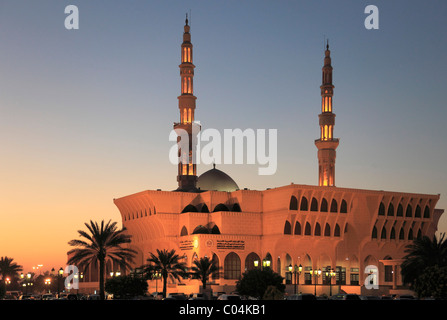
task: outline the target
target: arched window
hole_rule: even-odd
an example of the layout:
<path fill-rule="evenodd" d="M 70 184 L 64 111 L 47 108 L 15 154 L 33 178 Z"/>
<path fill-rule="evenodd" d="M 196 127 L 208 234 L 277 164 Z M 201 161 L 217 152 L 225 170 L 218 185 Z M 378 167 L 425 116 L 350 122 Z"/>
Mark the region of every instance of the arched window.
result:
<path fill-rule="evenodd" d="M 305 226 L 305 235 L 311 235 L 311 227 L 309 223 L 307 222 Z"/>
<path fill-rule="evenodd" d="M 217 271 L 212 274 L 212 279 L 218 279 L 220 278 L 220 274 L 219 269 L 220 271 L 219 264 L 219 259 L 217 255 L 215 254 L 213 254 L 213 256 L 212 260 L 213 264 L 217 267 Z"/>
<path fill-rule="evenodd" d="M 386 239 L 386 230 L 385 225 L 382 229 L 381 234 L 381 239 Z"/>
<path fill-rule="evenodd" d="M 388 209 L 387 216 L 394 216 L 394 207 L 392 203 L 390 202 Z"/>
<path fill-rule="evenodd" d="M 397 211 L 397 216 L 403 217 L 401 216 L 403 216 L 403 207 L 401 203 L 399 203 Z"/>
<path fill-rule="evenodd" d="M 372 232 L 372 239 L 377 239 L 377 230 L 376 226 L 374 226 Z"/>
<path fill-rule="evenodd" d="M 307 198 L 303 196 L 301 199 L 300 210 L 303 211 L 308 211 L 308 202 Z"/>
<path fill-rule="evenodd" d="M 390 233 L 390 239 L 395 239 L 396 237 L 395 233 L 395 229 L 393 226 Z"/>
<path fill-rule="evenodd" d="M 411 227 L 408 234 L 408 240 L 413 240 L 413 231 Z"/>
<path fill-rule="evenodd" d="M 289 221 L 286 221 L 284 227 L 284 234 L 291 234 L 291 225 Z"/>
<path fill-rule="evenodd" d="M 258 266 L 259 266 L 261 262 L 259 261 L 261 260 L 259 256 L 256 253 L 252 252 L 249 254 L 248 254 L 245 260 L 245 270 L 248 271 L 256 268 L 255 263 L 255 261 L 258 261 Z"/>
<path fill-rule="evenodd" d="M 290 210 L 298 210 L 298 201 L 296 197 L 294 196 L 292 196 L 290 200 L 289 209 Z"/>
<path fill-rule="evenodd" d="M 211 228 L 210 233 L 211 234 L 220 234 L 220 231 L 217 225 L 215 225 Z"/>
<path fill-rule="evenodd" d="M 310 211 L 318 211 L 318 203 L 316 199 L 314 198 L 312 198 Z"/>
<path fill-rule="evenodd" d="M 314 236 L 321 236 L 321 228 L 319 223 L 316 223 L 315 227 Z"/>
<path fill-rule="evenodd" d="M 295 224 L 294 235 L 301 235 L 301 226 L 299 222 L 297 220 Z"/>
<path fill-rule="evenodd" d="M 324 236 L 330 237 L 331 233 L 330 232 L 330 227 L 328 223 L 326 223 L 324 232 Z"/>
<path fill-rule="evenodd" d="M 421 239 L 422 237 L 422 233 L 420 228 L 417 233 L 417 239 Z"/>
<path fill-rule="evenodd" d="M 241 212 L 241 208 L 239 204 L 237 203 L 235 203 L 232 208 L 232 211 L 237 212 Z"/>
<path fill-rule="evenodd" d="M 412 208 L 410 204 L 408 204 L 406 211 L 406 217 L 412 217 Z"/>
<path fill-rule="evenodd" d="M 213 212 L 224 211 L 229 211 L 227 206 L 221 203 L 219 204 L 214 208 Z"/>
<path fill-rule="evenodd" d="M 340 213 L 347 213 L 347 202 L 343 199 L 341 203 L 340 209 Z"/>
<path fill-rule="evenodd" d="M 379 208 L 378 215 L 385 215 L 385 207 L 383 203 L 384 202 L 381 202 Z"/>
<path fill-rule="evenodd" d="M 334 231 L 334 236 L 336 237 L 340 237 L 340 228 L 338 224 L 336 224 Z"/>
<path fill-rule="evenodd" d="M 404 240 L 405 239 L 404 230 L 405 229 L 401 228 L 399 234 L 399 240 Z"/>
<path fill-rule="evenodd" d="M 429 206 L 425 206 L 424 212 L 424 216 L 422 217 L 426 218 L 430 218 L 430 210 Z"/>
<path fill-rule="evenodd" d="M 182 213 L 189 212 L 198 212 L 197 208 L 194 206 L 190 204 L 188 205 L 183 209 Z"/>
<path fill-rule="evenodd" d="M 209 209 L 207 205 L 205 204 L 204 203 L 201 209 L 201 212 L 204 213 L 209 213 Z"/>
<path fill-rule="evenodd" d="M 240 279 L 241 271 L 241 261 L 239 257 L 236 253 L 232 252 L 231 252 L 225 257 L 224 264 L 224 278 L 227 279 Z"/>
<path fill-rule="evenodd" d="M 415 217 L 420 218 L 421 218 L 421 208 L 418 204 L 415 211 Z"/>
<path fill-rule="evenodd" d="M 184 225 L 181 230 L 180 236 L 183 236 L 188 235 L 188 232 L 186 227 Z"/>
<path fill-rule="evenodd" d="M 320 211 L 323 212 L 327 212 L 328 210 L 328 203 L 326 199 L 324 198 L 323 198 L 321 203 L 321 207 Z"/>
<path fill-rule="evenodd" d="M 332 199 L 331 204 L 330 212 L 336 213 L 338 208 L 337 207 L 337 201 L 334 199 Z"/>

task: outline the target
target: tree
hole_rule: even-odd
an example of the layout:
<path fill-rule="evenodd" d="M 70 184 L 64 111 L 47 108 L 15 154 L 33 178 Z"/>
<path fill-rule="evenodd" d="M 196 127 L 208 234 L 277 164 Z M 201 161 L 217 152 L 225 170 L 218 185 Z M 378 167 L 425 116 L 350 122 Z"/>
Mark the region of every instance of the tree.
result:
<path fill-rule="evenodd" d="M 18 278 L 19 276 L 19 272 L 23 270 L 22 266 L 17 264 L 18 263 L 13 262 L 14 258 L 9 258 L 6 256 L 0 258 L 0 274 L 2 277 L 3 282 L 4 280 L 9 277 L 12 281 L 13 278 Z"/>
<path fill-rule="evenodd" d="M 145 273 L 152 274 L 155 272 L 159 272 L 161 274 L 163 281 L 163 297 L 166 297 L 167 287 L 167 281 L 168 277 L 173 280 L 174 279 L 180 280 L 180 278 L 187 275 L 186 266 L 184 262 L 180 262 L 181 259 L 179 255 L 175 253 L 175 250 L 173 249 L 169 251 L 165 249 L 161 250 L 157 249 L 157 255 L 150 253 L 150 257 L 146 260 L 150 263 L 145 266 Z"/>
<path fill-rule="evenodd" d="M 424 270 L 428 267 L 436 266 L 442 267 L 447 266 L 447 242 L 444 238 L 445 234 L 444 232 L 439 239 L 434 235 L 432 240 L 426 236 L 414 240 L 413 243 L 407 246 L 405 252 L 408 254 L 404 257 L 404 261 L 401 266 L 401 270 L 403 282 L 411 285 L 412 286 L 417 278 L 424 273 Z"/>
<path fill-rule="evenodd" d="M 419 298 L 432 297 L 436 299 L 443 299 L 447 298 L 447 267 L 440 267 L 436 265 L 435 266 L 427 267 L 421 275 L 417 277 L 415 281 L 413 286 L 415 291 Z"/>
<path fill-rule="evenodd" d="M 105 284 L 105 290 L 109 293 L 113 294 L 115 298 L 122 298 L 140 296 L 145 295 L 147 291 L 148 287 L 147 281 L 139 277 L 129 276 L 119 276 L 114 278 L 108 279 Z"/>
<path fill-rule="evenodd" d="M 284 293 L 285 289 L 285 285 L 282 283 L 284 278 L 278 274 L 274 272 L 269 268 L 265 268 L 262 270 L 258 269 L 254 269 L 247 271 L 242 275 L 242 279 L 237 282 L 236 287 L 239 294 L 244 295 L 251 296 L 257 298 L 262 298 L 266 292 L 268 287 L 271 286 L 275 287 L 279 292 Z M 273 288 L 270 288 L 271 291 Z"/>
<path fill-rule="evenodd" d="M 206 289 L 206 285 L 209 279 L 209 276 L 216 273 L 219 269 L 217 265 L 211 260 L 207 257 L 203 257 L 198 260 L 197 259 L 193 261 L 194 265 L 191 269 L 190 274 L 191 275 L 193 279 L 197 279 L 201 281 L 203 289 Z"/>
<path fill-rule="evenodd" d="M 125 234 L 125 228 L 118 230 L 116 222 L 109 221 L 105 224 L 103 220 L 99 226 L 97 222 L 90 221 L 90 224 L 85 223 L 89 233 L 82 230 L 78 230 L 79 235 L 87 240 L 81 240 L 75 239 L 68 242 L 70 246 L 79 247 L 68 251 L 69 258 L 68 264 L 73 264 L 81 268 L 85 268 L 92 264 L 96 267 L 99 262 L 99 273 L 100 299 L 105 300 L 105 264 L 107 260 L 117 264 L 123 269 L 130 268 L 130 262 L 132 262 L 137 251 L 121 246 L 130 242 L 130 235 Z"/>

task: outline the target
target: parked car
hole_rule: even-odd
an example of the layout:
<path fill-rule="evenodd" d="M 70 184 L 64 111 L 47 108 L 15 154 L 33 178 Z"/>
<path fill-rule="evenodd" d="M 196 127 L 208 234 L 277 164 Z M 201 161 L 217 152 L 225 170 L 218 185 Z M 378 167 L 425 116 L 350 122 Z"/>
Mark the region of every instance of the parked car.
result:
<path fill-rule="evenodd" d="M 360 296 L 356 294 L 338 294 L 331 297 L 331 300 L 361 300 Z"/>
<path fill-rule="evenodd" d="M 316 296 L 312 294 L 294 294 L 287 297 L 287 300 L 317 300 Z"/>
<path fill-rule="evenodd" d="M 239 295 L 235 294 L 223 294 L 219 296 L 217 300 L 241 300 L 241 297 Z"/>

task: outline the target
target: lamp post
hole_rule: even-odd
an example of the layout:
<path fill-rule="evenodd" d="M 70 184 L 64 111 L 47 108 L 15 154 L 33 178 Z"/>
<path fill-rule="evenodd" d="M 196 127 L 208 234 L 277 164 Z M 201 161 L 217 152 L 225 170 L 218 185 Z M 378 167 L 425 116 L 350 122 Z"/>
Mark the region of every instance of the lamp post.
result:
<path fill-rule="evenodd" d="M 57 285 L 58 289 L 57 287 L 58 291 L 58 299 L 60 295 L 60 284 L 64 271 L 62 268 L 62 266 L 58 271 L 58 281 Z"/>
<path fill-rule="evenodd" d="M 315 289 L 314 293 L 316 297 L 316 288 L 318 280 L 318 278 L 321 274 L 321 269 L 317 269 L 319 270 L 310 270 L 310 274 L 314 276 L 315 278 Z"/>
<path fill-rule="evenodd" d="M 293 268 L 291 264 L 288 267 L 289 272 L 293 273 L 295 276 L 294 290 L 294 294 L 298 293 L 297 292 L 297 287 L 299 283 L 299 275 L 300 275 L 302 271 L 302 267 L 301 263 L 298 267 L 295 263 L 294 267 Z"/>
<path fill-rule="evenodd" d="M 50 278 L 46 278 L 44 282 L 45 284 L 48 288 L 48 293 L 50 293 L 50 289 L 49 288 L 51 284 L 51 280 Z"/>
<path fill-rule="evenodd" d="M 157 271 L 154 271 L 151 276 L 153 280 L 154 278 L 156 282 L 156 291 L 158 295 L 158 279 L 160 279 L 162 275 L 161 276 L 161 272 Z"/>
<path fill-rule="evenodd" d="M 325 275 L 328 279 L 329 277 L 330 292 L 330 296 L 332 296 L 332 278 L 335 277 L 336 274 L 333 269 L 332 269 L 325 271 Z"/>

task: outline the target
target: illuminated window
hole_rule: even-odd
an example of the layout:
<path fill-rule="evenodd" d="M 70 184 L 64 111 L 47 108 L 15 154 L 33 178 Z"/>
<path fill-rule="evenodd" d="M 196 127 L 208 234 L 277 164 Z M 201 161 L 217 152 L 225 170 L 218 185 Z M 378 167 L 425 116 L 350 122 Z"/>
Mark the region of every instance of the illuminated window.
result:
<path fill-rule="evenodd" d="M 227 279 L 240 279 L 241 271 L 241 261 L 239 257 L 236 253 L 232 252 L 226 256 L 226 257 L 224 261 L 224 278 Z"/>

